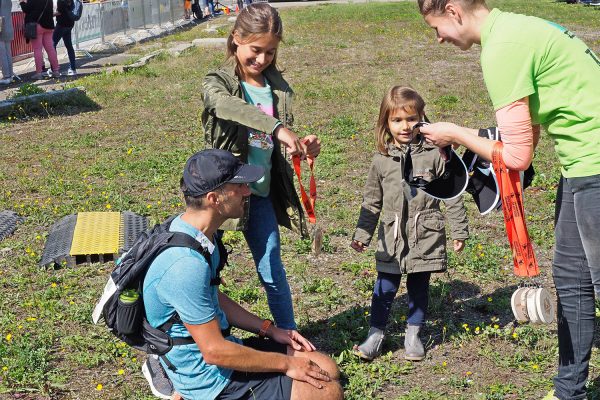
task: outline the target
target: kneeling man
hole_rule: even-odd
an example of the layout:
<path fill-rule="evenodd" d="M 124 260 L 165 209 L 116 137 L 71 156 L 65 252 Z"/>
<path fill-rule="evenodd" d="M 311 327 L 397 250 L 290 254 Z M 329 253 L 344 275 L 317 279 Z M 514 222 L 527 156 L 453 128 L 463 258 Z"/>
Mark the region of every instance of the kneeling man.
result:
<path fill-rule="evenodd" d="M 165 250 L 151 264 L 144 281 L 144 303 L 148 321 L 152 326 L 157 327 L 168 321 L 176 311 L 182 322 L 174 325 L 168 333 L 173 337 L 193 337 L 195 344 L 175 346 L 165 356 L 172 365 L 171 369 L 166 368 L 165 360 L 161 360 L 176 391 L 187 400 L 228 399 L 284 400 L 293 399 L 321 399 L 334 400 L 343 398 L 337 365 L 331 358 L 315 351 L 311 343 L 295 331 L 283 330 L 247 311 L 218 289 L 217 270 L 220 255 L 214 238 L 218 228 L 229 218 L 241 218 L 244 213 L 244 205 L 250 195 L 249 184 L 263 177 L 262 167 L 246 165 L 225 150 L 210 149 L 196 153 L 186 163 L 181 184 L 186 204 L 186 211 L 171 222 L 170 231 L 183 232 L 198 240 L 211 254 L 210 265 L 201 254 L 188 248 L 176 247 Z M 228 331 L 231 326 L 260 335 L 243 341 L 230 335 Z"/>

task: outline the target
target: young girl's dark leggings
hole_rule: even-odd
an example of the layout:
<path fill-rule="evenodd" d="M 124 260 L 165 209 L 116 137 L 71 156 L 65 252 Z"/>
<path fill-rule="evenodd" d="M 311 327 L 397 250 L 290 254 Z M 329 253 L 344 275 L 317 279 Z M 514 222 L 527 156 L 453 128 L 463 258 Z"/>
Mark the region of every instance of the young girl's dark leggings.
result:
<path fill-rule="evenodd" d="M 384 330 L 388 321 L 393 301 L 399 288 L 401 278 L 401 274 L 394 274 L 378 272 L 378 274 L 373 293 L 371 307 L 371 319 L 370 326 Z M 407 322 L 411 325 L 423 325 L 428 305 L 428 292 L 431 272 L 407 273 L 407 283 L 408 311 Z"/>

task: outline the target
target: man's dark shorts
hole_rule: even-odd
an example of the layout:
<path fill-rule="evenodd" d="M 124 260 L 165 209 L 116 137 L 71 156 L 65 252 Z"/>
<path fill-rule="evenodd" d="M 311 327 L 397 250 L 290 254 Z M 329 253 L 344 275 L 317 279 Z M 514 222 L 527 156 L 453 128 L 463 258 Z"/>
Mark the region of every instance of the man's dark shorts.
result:
<path fill-rule="evenodd" d="M 215 400 L 288 400 L 291 399 L 292 379 L 282 373 L 252 373 L 248 372 L 234 371 L 230 378 L 230 381 Z M 262 339 L 253 337 L 243 340 L 243 345 L 253 348 L 260 351 L 273 352 L 287 354 L 287 346 L 268 339 Z"/>

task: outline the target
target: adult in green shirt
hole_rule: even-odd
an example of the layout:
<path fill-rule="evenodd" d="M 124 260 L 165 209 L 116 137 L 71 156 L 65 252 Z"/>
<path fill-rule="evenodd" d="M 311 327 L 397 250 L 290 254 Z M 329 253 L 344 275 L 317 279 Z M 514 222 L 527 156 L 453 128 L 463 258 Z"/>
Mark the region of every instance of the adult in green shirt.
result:
<path fill-rule="evenodd" d="M 599 57 L 570 31 L 554 23 L 537 18 L 489 9 L 483 0 L 418 0 L 419 8 L 427 24 L 435 30 L 439 43 L 448 42 L 466 51 L 474 44 L 481 44 L 481 63 L 484 79 L 495 110 L 504 145 L 502 156 L 508 168 L 523 171 L 530 165 L 542 125 L 553 140 L 562 171 L 556 203 L 555 233 L 556 241 L 553 264 L 553 275 L 558 297 L 559 369 L 554 381 L 554 399 L 584 399 L 594 332 L 594 294 L 600 290 L 600 203 L 600 64 Z M 441 146 L 452 144 L 462 145 L 491 161 L 494 141 L 478 136 L 477 130 L 443 122 L 425 126 L 421 130 L 428 142 Z"/>

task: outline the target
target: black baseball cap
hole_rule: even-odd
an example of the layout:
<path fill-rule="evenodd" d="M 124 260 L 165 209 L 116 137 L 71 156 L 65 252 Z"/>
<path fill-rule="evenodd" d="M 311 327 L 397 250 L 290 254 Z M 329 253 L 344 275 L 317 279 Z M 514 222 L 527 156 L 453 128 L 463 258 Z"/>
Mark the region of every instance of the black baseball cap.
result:
<path fill-rule="evenodd" d="M 183 173 L 183 180 L 187 189 L 184 193 L 187 196 L 198 197 L 215 190 L 227 183 L 252 183 L 261 179 L 264 175 L 264 167 L 245 164 L 238 159 L 229 151 L 218 149 L 208 149 L 196 153 L 187 160 Z"/>
<path fill-rule="evenodd" d="M 468 182 L 467 168 L 462 160 L 453 149 L 449 146 L 439 149 L 444 155 L 444 171 L 442 175 L 428 182 L 422 178 L 413 176 L 412 156 L 409 145 L 409 150 L 407 153 L 404 166 L 404 177 L 409 186 L 422 190 L 431 197 L 442 200 L 448 200 L 456 198 L 464 192 Z M 423 140 L 418 128 L 428 124 L 428 122 L 419 122 L 413 128 L 417 136 Z"/>

